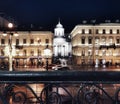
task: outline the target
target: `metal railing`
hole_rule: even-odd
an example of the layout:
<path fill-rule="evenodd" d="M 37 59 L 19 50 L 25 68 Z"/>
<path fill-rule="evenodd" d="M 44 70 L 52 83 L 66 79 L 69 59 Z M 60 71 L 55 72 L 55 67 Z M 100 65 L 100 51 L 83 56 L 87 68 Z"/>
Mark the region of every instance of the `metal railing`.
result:
<path fill-rule="evenodd" d="M 53 71 L 33 72 L 13 72 L 1 71 L 0 74 L 0 104 L 120 104 L 120 98 L 119 94 L 120 90 L 119 86 L 120 80 L 120 72 L 108 71 L 107 72 L 103 71 Z"/>

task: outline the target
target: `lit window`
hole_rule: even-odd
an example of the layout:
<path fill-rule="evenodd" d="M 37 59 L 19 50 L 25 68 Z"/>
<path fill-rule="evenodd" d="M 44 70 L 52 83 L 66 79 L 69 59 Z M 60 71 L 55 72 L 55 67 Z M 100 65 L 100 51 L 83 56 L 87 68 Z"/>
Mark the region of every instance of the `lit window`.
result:
<path fill-rule="evenodd" d="M 106 51 L 104 50 L 102 50 L 102 56 L 106 56 Z"/>
<path fill-rule="evenodd" d="M 112 50 L 109 50 L 109 55 L 112 56 Z"/>
<path fill-rule="evenodd" d="M 99 43 L 99 39 L 96 39 L 95 42 L 96 45 L 100 44 Z"/>
<path fill-rule="evenodd" d="M 41 39 L 39 39 L 38 42 L 38 44 L 41 44 Z"/>
<path fill-rule="evenodd" d="M 106 45 L 106 38 L 104 38 L 106 37 L 102 38 L 102 45 Z"/>
<path fill-rule="evenodd" d="M 91 56 L 92 54 L 92 50 L 90 48 L 88 51 L 88 56 Z"/>
<path fill-rule="evenodd" d="M 112 45 L 113 43 L 113 38 L 109 38 L 109 44 Z"/>
<path fill-rule="evenodd" d="M 98 55 L 99 53 L 99 51 L 97 50 L 95 50 L 95 55 Z"/>

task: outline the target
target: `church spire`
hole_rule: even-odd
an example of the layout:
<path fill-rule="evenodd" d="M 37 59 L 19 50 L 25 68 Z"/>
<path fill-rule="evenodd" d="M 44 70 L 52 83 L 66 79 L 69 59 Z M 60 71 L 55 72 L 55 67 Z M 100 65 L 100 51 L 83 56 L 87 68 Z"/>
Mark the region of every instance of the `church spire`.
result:
<path fill-rule="evenodd" d="M 59 17 L 58 23 L 56 27 L 59 28 L 63 28 L 62 24 L 60 23 L 60 19 Z"/>
<path fill-rule="evenodd" d="M 62 24 L 60 22 L 60 17 L 58 20 L 58 24 Z"/>

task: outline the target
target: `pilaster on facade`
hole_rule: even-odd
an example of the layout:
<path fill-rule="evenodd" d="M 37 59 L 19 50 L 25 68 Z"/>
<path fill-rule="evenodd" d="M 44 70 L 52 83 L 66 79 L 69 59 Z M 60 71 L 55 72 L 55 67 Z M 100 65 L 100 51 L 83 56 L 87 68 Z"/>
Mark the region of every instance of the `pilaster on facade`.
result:
<path fill-rule="evenodd" d="M 111 24 L 107 23 L 109 24 L 90 25 L 77 25 L 73 30 L 71 33 L 72 35 L 72 51 L 75 58 L 76 56 L 76 63 L 78 64 L 82 64 L 83 56 L 86 64 L 88 63 L 88 61 L 86 57 L 88 57 L 92 56 L 91 58 L 94 65 L 95 60 L 97 59 L 99 60 L 99 64 L 104 58 L 106 61 L 107 62 L 112 62 L 112 64 L 120 63 L 120 59 L 119 55 L 120 50 L 119 45 L 120 47 L 120 24 L 116 23 L 113 24 L 109 23 Z"/>
<path fill-rule="evenodd" d="M 45 47 L 46 49 L 47 44 L 48 46 L 51 51 L 52 54 L 53 52 L 52 44 L 53 40 L 53 33 L 49 31 L 17 31 L 17 34 L 19 34 L 17 37 L 13 35 L 12 38 L 12 50 L 14 54 L 12 54 L 13 58 L 13 63 L 14 63 L 16 67 L 37 66 L 39 59 L 41 63 L 45 63 L 44 52 Z M 1 35 L 3 34 L 3 31 L 1 31 L 0 34 L 0 65 L 3 61 L 6 64 L 8 64 L 8 54 L 9 48 L 8 50 L 9 46 L 8 48 L 9 40 L 9 34 L 8 34 L 5 36 Z M 51 63 L 51 59 L 49 59 L 49 63 Z M 12 31 L 13 34 L 16 32 Z M 8 33 L 7 30 L 6 33 Z M 35 65 L 32 65 L 33 64 Z"/>

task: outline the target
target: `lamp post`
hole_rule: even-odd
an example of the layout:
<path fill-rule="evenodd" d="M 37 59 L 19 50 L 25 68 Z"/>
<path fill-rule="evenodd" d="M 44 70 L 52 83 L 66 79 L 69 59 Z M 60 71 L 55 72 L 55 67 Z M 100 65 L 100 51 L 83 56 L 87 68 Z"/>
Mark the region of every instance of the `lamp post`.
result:
<path fill-rule="evenodd" d="M 16 32 L 15 34 L 10 31 L 11 32 L 5 33 L 2 35 L 5 36 L 9 35 L 8 48 L 7 46 L 5 50 L 7 55 L 8 55 L 9 59 L 9 71 L 13 71 L 13 68 L 12 65 L 13 67 L 12 62 L 13 53 L 15 52 L 12 52 L 16 50 L 13 49 L 12 40 L 12 36 L 15 35 L 13 36 L 18 36 L 18 34 Z M 8 23 L 8 28 L 11 30 L 13 28 L 13 24 L 12 23 Z"/>
<path fill-rule="evenodd" d="M 44 50 L 44 55 L 46 59 L 46 71 L 48 71 L 48 58 L 52 57 L 51 56 L 51 51 L 48 47 L 48 44 Z"/>
<path fill-rule="evenodd" d="M 48 71 L 48 58 L 52 57 L 51 56 L 51 50 L 48 48 L 48 44 L 44 50 L 44 56 L 46 59 L 46 71 Z M 46 87 L 46 104 L 48 104 L 48 95 L 49 89 L 50 88 Z M 46 83 L 45 86 L 48 86 Z"/>

